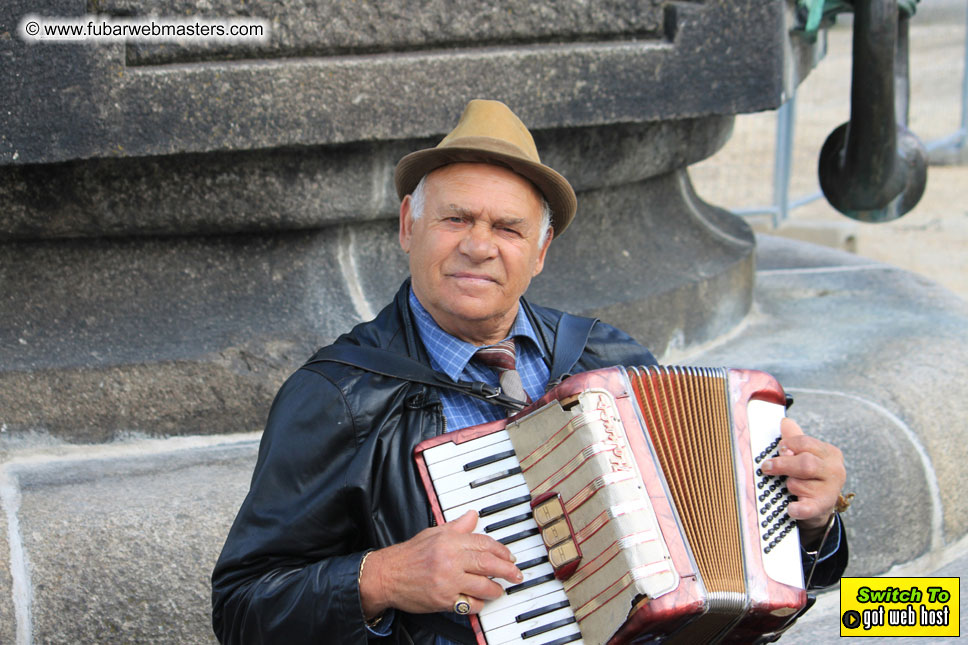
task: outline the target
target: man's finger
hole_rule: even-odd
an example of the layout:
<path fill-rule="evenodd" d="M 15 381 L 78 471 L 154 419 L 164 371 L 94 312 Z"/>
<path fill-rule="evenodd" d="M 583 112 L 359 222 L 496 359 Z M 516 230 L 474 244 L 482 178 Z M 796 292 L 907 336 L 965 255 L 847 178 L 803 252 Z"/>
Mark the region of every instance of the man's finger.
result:
<path fill-rule="evenodd" d="M 822 459 L 813 453 L 807 452 L 803 452 L 794 455 L 774 457 L 763 462 L 762 467 L 763 472 L 774 475 L 784 475 L 793 478 L 808 480 L 824 479 L 828 474 Z"/>
<path fill-rule="evenodd" d="M 479 520 L 477 512 L 473 510 L 469 510 L 459 517 L 444 525 L 447 529 L 454 529 L 460 537 L 461 548 L 474 552 L 489 553 L 507 562 L 513 563 L 516 559 L 508 547 L 487 535 L 473 532 Z M 459 537 L 452 534 L 453 539 Z"/>
<path fill-rule="evenodd" d="M 793 502 L 788 506 L 787 511 L 791 518 L 798 520 L 813 519 L 821 516 L 827 518 L 831 509 L 820 500 L 811 498 L 807 498 Z"/>
<path fill-rule="evenodd" d="M 512 583 L 517 583 L 523 581 L 523 574 L 510 560 L 502 556 L 486 551 L 464 551 L 465 561 L 463 565 L 464 571 L 468 573 L 493 578 L 500 578 Z"/>
<path fill-rule="evenodd" d="M 798 452 L 800 437 L 805 437 L 806 435 L 800 427 L 793 419 L 787 418 L 783 418 L 780 425 L 781 435 L 781 442 L 777 450 L 781 456 L 792 456 Z"/>
<path fill-rule="evenodd" d="M 780 431 L 781 429 L 781 437 L 785 439 L 789 437 L 797 436 L 805 434 L 798 424 L 792 419 L 788 417 L 784 417 L 781 422 Z"/>
<path fill-rule="evenodd" d="M 470 534 L 476 526 L 478 519 L 478 512 L 472 509 L 467 511 L 459 517 L 447 523 L 447 525 L 460 533 Z"/>
<path fill-rule="evenodd" d="M 478 576 L 464 575 L 459 582 L 459 587 L 462 593 L 470 597 L 478 599 L 481 601 L 492 600 L 501 597 L 504 593 L 504 588 L 495 581 L 483 576 Z M 475 605 L 472 602 L 472 610 Z M 479 611 L 480 605 L 477 605 Z"/>

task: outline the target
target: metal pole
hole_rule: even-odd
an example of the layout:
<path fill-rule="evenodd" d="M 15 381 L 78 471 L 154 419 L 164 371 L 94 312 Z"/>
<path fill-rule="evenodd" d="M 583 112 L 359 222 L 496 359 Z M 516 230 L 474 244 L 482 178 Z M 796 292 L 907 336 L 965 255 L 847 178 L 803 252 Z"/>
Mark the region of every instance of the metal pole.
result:
<path fill-rule="evenodd" d="M 925 144 L 925 148 L 930 152 L 941 150 L 957 153 L 964 148 L 968 140 L 968 10 L 966 10 L 966 20 L 964 48 L 961 107 L 961 120 L 959 129 L 955 132 L 932 141 Z M 942 155 L 940 159 L 945 159 L 946 155 Z"/>
<path fill-rule="evenodd" d="M 968 137 L 968 10 L 966 10 L 965 48 L 963 65 L 961 122 L 960 126 L 961 140 L 958 147 L 963 147 Z"/>
<path fill-rule="evenodd" d="M 777 122 L 775 144 L 774 182 L 774 208 L 772 214 L 773 229 L 777 229 L 788 218 L 790 209 L 789 196 L 789 187 L 792 168 L 792 154 L 795 120 L 796 91 L 790 99 L 777 110 Z"/>

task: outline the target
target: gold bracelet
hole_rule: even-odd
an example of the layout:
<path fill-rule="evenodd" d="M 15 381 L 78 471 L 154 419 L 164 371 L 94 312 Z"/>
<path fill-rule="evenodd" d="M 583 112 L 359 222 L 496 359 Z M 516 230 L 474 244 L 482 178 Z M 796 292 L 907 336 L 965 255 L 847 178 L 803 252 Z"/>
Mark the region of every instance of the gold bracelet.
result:
<path fill-rule="evenodd" d="M 363 569 L 365 565 L 366 561 L 369 556 L 373 551 L 371 550 L 366 552 L 361 560 L 358 573 L 358 585 L 361 585 L 362 579 Z"/>
<path fill-rule="evenodd" d="M 368 628 L 376 628 L 383 620 L 385 612 L 381 612 L 379 615 L 372 619 L 367 620 L 364 614 L 364 621 Z M 371 550 L 366 552 L 361 560 L 358 575 L 358 587 L 361 585 L 363 570 L 365 564 L 368 557 L 373 551 Z"/>

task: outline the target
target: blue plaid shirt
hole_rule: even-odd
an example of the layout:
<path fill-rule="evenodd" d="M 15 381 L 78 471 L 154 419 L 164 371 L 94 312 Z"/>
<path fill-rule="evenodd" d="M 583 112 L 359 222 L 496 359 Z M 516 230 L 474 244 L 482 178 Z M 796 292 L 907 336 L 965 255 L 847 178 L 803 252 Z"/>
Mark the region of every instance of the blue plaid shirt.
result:
<path fill-rule="evenodd" d="M 493 386 L 498 386 L 498 376 L 494 370 L 471 359 L 479 347 L 456 338 L 443 330 L 421 304 L 411 289 L 409 301 L 420 337 L 430 357 L 431 366 L 436 370 L 447 374 L 452 380 L 481 381 Z M 516 365 L 527 393 L 533 401 L 543 395 L 550 377 L 550 371 L 535 331 L 519 303 L 518 314 L 508 336 L 515 338 L 516 350 Z M 507 410 L 499 406 L 449 390 L 442 390 L 441 395 L 447 432 L 507 417 Z"/>

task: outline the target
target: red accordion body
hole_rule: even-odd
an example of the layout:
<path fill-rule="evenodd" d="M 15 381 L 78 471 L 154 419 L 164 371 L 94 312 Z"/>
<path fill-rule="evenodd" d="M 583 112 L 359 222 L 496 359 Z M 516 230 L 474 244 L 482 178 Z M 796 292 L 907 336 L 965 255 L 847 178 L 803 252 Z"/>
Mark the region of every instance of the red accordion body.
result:
<path fill-rule="evenodd" d="M 757 371 L 691 368 L 613 368 L 571 376 L 529 407 L 508 419 L 460 430 L 420 443 L 415 455 L 437 522 L 451 521 L 472 507 L 481 514 L 477 529 L 509 545 L 526 577 L 522 585 L 505 585 L 507 594 L 489 603 L 472 622 L 482 645 L 518 642 L 560 645 L 564 643 L 724 642 L 749 643 L 782 628 L 805 603 L 797 530 L 784 510 L 791 499 L 781 480 L 759 474 L 758 463 L 775 453 L 786 397 L 773 377 Z"/>

